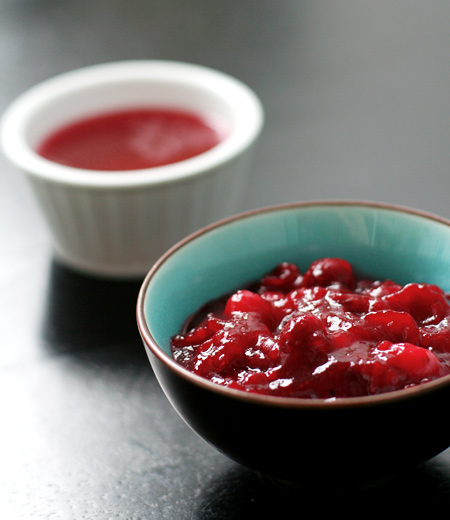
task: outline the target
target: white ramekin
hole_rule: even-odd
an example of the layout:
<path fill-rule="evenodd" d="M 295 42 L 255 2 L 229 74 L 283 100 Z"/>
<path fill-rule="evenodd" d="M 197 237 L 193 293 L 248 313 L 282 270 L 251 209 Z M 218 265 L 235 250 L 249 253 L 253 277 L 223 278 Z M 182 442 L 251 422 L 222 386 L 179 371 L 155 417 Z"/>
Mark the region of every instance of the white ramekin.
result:
<path fill-rule="evenodd" d="M 240 81 L 223 73 L 197 65 L 177 62 L 144 60 L 101 64 L 66 73 L 40 83 L 17 98 L 3 114 L 1 126 L 1 143 L 5 156 L 27 176 L 53 236 L 56 257 L 71 267 L 97 275 L 126 277 L 142 276 L 162 253 L 183 237 L 203 226 L 240 210 L 248 178 L 252 148 L 263 127 L 263 109 L 256 94 Z M 86 116 L 112 110 L 146 106 L 161 106 L 197 112 L 215 120 L 225 131 L 226 137 L 211 150 L 187 160 L 160 167 L 131 171 L 109 172 L 72 168 L 47 160 L 36 153 L 35 148 L 48 134 L 67 123 Z"/>

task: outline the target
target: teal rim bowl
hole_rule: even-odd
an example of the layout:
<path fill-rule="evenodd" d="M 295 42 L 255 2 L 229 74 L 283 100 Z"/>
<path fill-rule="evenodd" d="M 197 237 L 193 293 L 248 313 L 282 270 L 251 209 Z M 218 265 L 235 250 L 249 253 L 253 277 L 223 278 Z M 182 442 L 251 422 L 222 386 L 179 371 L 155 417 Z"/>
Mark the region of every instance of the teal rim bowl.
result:
<path fill-rule="evenodd" d="M 391 279 L 402 284 L 411 282 L 435 284 L 450 293 L 450 221 L 424 212 L 388 204 L 353 201 L 320 201 L 280 205 L 247 212 L 213 224 L 191 235 L 171 248 L 151 269 L 143 282 L 137 304 L 137 323 L 151 364 L 164 392 L 181 417 L 202 437 L 234 460 L 276 478 L 296 480 L 296 471 L 288 464 L 303 464 L 312 476 L 315 464 L 330 464 L 330 476 L 346 461 L 350 479 L 359 471 L 359 479 L 375 479 L 426 460 L 450 446 L 450 433 L 437 416 L 443 399 L 450 398 L 450 376 L 411 388 L 375 396 L 330 400 L 289 398 L 258 395 L 222 387 L 189 372 L 173 360 L 170 351 L 170 338 L 179 332 L 186 320 L 204 304 L 259 278 L 282 261 L 294 262 L 304 271 L 314 259 L 328 256 L 345 258 L 352 264 L 357 274 L 375 279 Z M 281 429 L 291 428 L 306 421 L 319 439 L 321 428 L 333 428 L 337 418 L 351 428 L 365 423 L 382 436 L 382 421 L 390 421 L 393 434 L 406 435 L 406 428 L 416 429 L 412 439 L 394 452 L 387 444 L 371 450 L 363 464 L 365 443 L 354 440 L 344 448 L 348 453 L 321 460 L 321 454 L 292 456 L 292 450 L 285 453 L 286 461 L 280 463 L 275 456 L 270 460 L 260 461 L 250 439 L 267 420 L 278 421 Z M 211 410 L 221 406 L 225 418 L 240 417 L 241 427 L 213 426 L 222 417 Z M 278 441 L 290 445 L 289 435 L 283 435 Z M 432 420 L 433 437 L 425 424 Z M 274 425 L 271 429 L 273 437 L 278 435 Z M 415 438 L 420 434 L 424 436 L 423 442 Z"/>

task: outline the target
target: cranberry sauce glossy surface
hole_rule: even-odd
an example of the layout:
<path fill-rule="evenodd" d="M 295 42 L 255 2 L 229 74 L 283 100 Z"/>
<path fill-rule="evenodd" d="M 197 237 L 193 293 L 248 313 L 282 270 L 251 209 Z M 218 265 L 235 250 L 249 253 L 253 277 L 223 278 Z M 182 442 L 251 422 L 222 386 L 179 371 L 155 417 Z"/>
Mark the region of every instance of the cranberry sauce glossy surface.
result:
<path fill-rule="evenodd" d="M 46 138 L 36 150 L 40 155 L 52 161 L 76 168 L 108 171 L 133 170 L 166 165 L 193 157 L 210 149 L 219 143 L 221 139 L 220 133 L 201 117 L 195 114 L 171 110 L 149 109 L 136 109 L 103 114 L 77 121 L 60 129 Z"/>
<path fill-rule="evenodd" d="M 402 286 L 389 280 L 375 281 L 356 278 L 351 265 L 343 259 L 325 258 L 313 262 L 306 272 L 301 273 L 294 264 L 282 263 L 250 288 L 243 289 L 200 311 L 185 331 L 172 338 L 172 351 L 174 359 L 187 369 L 216 383 L 235 389 L 277 396 L 326 399 L 372 395 L 414 386 L 450 374 L 450 305 L 443 291 L 434 285 L 412 283 Z"/>

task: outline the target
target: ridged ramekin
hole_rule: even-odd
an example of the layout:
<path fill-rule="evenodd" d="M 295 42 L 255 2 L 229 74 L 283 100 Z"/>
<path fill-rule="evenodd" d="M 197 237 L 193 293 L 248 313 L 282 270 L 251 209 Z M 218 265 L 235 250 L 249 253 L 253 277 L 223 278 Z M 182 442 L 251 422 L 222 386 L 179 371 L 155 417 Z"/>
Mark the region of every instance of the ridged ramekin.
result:
<path fill-rule="evenodd" d="M 132 277 L 144 275 L 155 260 L 172 245 L 183 237 L 201 227 L 240 210 L 247 184 L 253 145 L 261 132 L 264 118 L 262 105 L 255 93 L 240 81 L 224 73 L 193 64 L 176 62 L 139 60 L 96 65 L 59 75 L 35 86 L 17 98 L 2 115 L 1 143 L 5 156 L 27 175 L 54 240 L 55 256 L 64 263 L 78 270 L 105 276 Z M 226 137 L 211 150 L 190 159 L 164 166 L 140 170 L 112 172 L 78 169 L 58 164 L 41 157 L 35 150 L 44 137 L 71 121 L 101 112 L 145 106 L 161 106 L 196 112 L 217 120 L 226 130 Z"/>

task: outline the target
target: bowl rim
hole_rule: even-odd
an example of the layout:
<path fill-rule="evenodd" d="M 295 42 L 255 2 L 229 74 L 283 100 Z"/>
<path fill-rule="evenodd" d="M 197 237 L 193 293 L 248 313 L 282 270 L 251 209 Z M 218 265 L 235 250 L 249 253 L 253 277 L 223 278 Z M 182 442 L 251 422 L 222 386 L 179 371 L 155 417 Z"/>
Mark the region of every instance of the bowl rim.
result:
<path fill-rule="evenodd" d="M 256 141 L 264 126 L 264 111 L 262 103 L 256 93 L 239 79 L 219 70 L 193 63 L 170 60 L 147 60 L 143 59 L 107 62 L 67 71 L 37 83 L 14 99 L 5 110 L 0 121 L 0 144 L 6 157 L 14 164 L 32 176 L 60 184 L 94 188 L 132 188 L 163 185 L 188 180 L 207 173 L 239 156 Z M 112 172 L 77 168 L 62 165 L 41 157 L 28 143 L 25 137 L 27 124 L 42 107 L 51 104 L 52 100 L 80 92 L 86 88 L 107 86 L 115 84 L 131 84 L 144 81 L 155 82 L 167 82 L 178 87 L 196 88 L 209 92 L 227 104 L 233 111 L 236 121 L 236 130 L 225 137 L 213 148 L 189 159 L 157 167 L 135 170 L 116 171 Z M 117 108 L 130 107 L 130 103 L 122 103 Z M 137 109 L 143 104 L 136 103 Z"/>
<path fill-rule="evenodd" d="M 404 389 L 368 396 L 326 399 L 271 396 L 229 388 L 210 381 L 191 372 L 177 363 L 161 349 L 152 335 L 147 325 L 144 308 L 147 291 L 153 277 L 166 260 L 175 254 L 186 245 L 213 230 L 233 222 L 272 212 L 312 207 L 353 206 L 395 211 L 440 223 L 450 227 L 450 220 L 425 211 L 391 203 L 346 199 L 348 200 L 322 200 L 284 203 L 250 210 L 228 217 L 204 227 L 186 237 L 173 246 L 155 262 L 143 280 L 138 295 L 136 309 L 137 326 L 145 347 L 149 351 L 168 369 L 184 380 L 198 387 L 230 399 L 235 399 L 258 405 L 295 409 L 327 409 L 364 407 L 381 405 L 413 398 L 419 394 L 424 395 L 436 389 L 450 384 L 450 374 L 428 382 Z"/>

